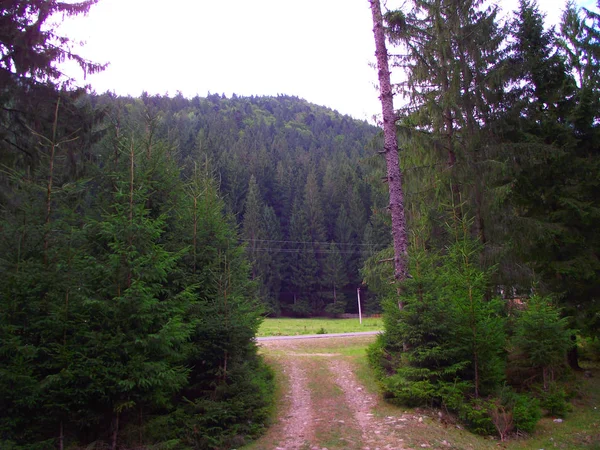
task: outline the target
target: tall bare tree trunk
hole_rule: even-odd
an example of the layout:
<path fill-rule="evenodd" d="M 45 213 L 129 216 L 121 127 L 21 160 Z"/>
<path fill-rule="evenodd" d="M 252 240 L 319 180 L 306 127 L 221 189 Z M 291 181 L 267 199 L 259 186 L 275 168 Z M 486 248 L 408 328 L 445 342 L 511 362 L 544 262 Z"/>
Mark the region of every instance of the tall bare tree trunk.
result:
<path fill-rule="evenodd" d="M 373 18 L 373 31 L 375 40 L 378 75 L 380 87 L 380 98 L 382 106 L 382 111 L 384 135 L 384 149 L 382 153 L 385 155 L 387 168 L 387 179 L 389 191 L 390 203 L 389 207 L 391 212 L 394 253 L 394 276 L 397 281 L 401 281 L 408 277 L 407 246 L 407 236 L 402 185 L 402 175 L 400 170 L 398 154 L 398 143 L 395 124 L 396 120 L 393 103 L 393 97 L 382 13 L 379 0 L 369 0 Z"/>

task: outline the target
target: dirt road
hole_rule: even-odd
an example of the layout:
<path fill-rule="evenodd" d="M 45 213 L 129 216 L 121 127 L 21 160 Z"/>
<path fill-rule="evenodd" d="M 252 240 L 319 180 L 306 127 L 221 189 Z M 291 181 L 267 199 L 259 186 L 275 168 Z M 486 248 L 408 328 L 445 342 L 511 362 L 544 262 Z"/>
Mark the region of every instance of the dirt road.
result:
<path fill-rule="evenodd" d="M 598 402 L 597 377 L 591 378 L 580 377 L 582 395 L 575 400 L 577 408 L 564 423 L 557 424 L 552 417 L 543 418 L 538 425 L 538 431 L 528 440 L 515 439 L 511 442 L 500 442 L 493 438 L 474 435 L 439 411 L 401 408 L 388 404 L 376 394 L 377 388 L 365 358 L 365 347 L 376 338 L 370 335 L 356 337 L 260 341 L 261 350 L 267 361 L 275 368 L 279 386 L 277 415 L 267 433 L 244 450 L 418 450 L 484 450 L 537 448 L 591 449 L 598 440 L 598 422 L 595 418 Z"/>
<path fill-rule="evenodd" d="M 387 450 L 409 449 L 403 438 L 403 430 L 409 426 L 422 426 L 422 418 L 410 414 L 382 415 L 381 400 L 361 383 L 355 372 L 362 369 L 356 362 L 357 352 L 363 352 L 365 343 L 373 341 L 373 336 L 359 337 L 310 340 L 305 339 L 266 341 L 260 343 L 267 360 L 282 374 L 280 382 L 284 389 L 280 414 L 268 433 L 249 448 L 269 450 L 332 450 L 336 449 Z"/>

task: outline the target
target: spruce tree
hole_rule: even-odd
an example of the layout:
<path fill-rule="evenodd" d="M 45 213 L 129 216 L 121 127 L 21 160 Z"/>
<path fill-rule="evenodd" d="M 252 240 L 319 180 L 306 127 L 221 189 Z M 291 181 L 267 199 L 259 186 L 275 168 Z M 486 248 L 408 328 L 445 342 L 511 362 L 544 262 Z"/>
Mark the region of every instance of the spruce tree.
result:
<path fill-rule="evenodd" d="M 328 252 L 324 262 L 323 277 L 323 287 L 325 290 L 329 289 L 325 296 L 328 301 L 325 309 L 328 313 L 336 315 L 344 313 L 346 308 L 347 300 L 342 290 L 348 283 L 348 278 L 342 256 L 338 248 L 334 242 L 331 242 L 328 248 Z"/>
<path fill-rule="evenodd" d="M 290 261 L 289 266 L 290 272 L 290 286 L 292 290 L 293 302 L 290 306 L 294 313 L 301 316 L 306 316 L 313 312 L 313 301 L 316 297 L 319 284 L 319 263 L 312 242 L 308 221 L 306 217 L 306 210 L 298 198 L 294 204 L 290 224 Z"/>
<path fill-rule="evenodd" d="M 311 239 L 315 246 L 320 247 L 325 239 L 324 215 L 321 197 L 320 187 L 318 183 L 316 174 L 314 169 L 308 173 L 304 190 L 303 202 L 310 241 Z"/>
<path fill-rule="evenodd" d="M 265 235 L 268 240 L 263 249 L 261 257 L 259 260 L 262 277 L 261 292 L 264 297 L 264 301 L 267 306 L 267 310 L 276 315 L 280 314 L 281 308 L 279 299 L 281 291 L 283 274 L 285 273 L 288 261 L 283 252 L 283 236 L 279 221 L 272 207 L 264 205 L 262 216 L 265 231 Z"/>
<path fill-rule="evenodd" d="M 597 237 L 588 218 L 596 216 L 598 211 L 598 198 L 594 187 L 598 174 L 598 162 L 595 139 L 599 127 L 591 124 L 599 109 L 590 93 L 597 88 L 597 81 L 579 88 L 575 82 L 577 62 L 574 55 L 566 59 L 560 52 L 560 46 L 575 38 L 575 11 L 566 11 L 561 44 L 552 32 L 544 30 L 542 17 L 535 4 L 523 1 L 513 25 L 515 40 L 511 58 L 521 64 L 514 66 L 517 85 L 527 87 L 514 89 L 511 93 L 515 99 L 503 120 L 504 125 L 509 131 L 505 136 L 512 145 L 505 146 L 513 162 L 507 165 L 511 186 L 505 201 L 515 214 L 510 216 L 510 240 L 513 254 L 533 270 L 528 282 L 539 282 L 540 294 L 556 294 L 574 321 L 571 326 L 584 329 L 586 334 L 594 330 L 594 302 L 598 295 L 597 285 L 589 282 L 599 274 Z M 578 367 L 574 349 L 569 358 L 573 366 Z M 576 305 L 589 305 L 582 309 Z"/>
<path fill-rule="evenodd" d="M 73 43 L 69 38 L 58 33 L 58 22 L 53 19 L 60 15 L 69 16 L 85 15 L 98 0 L 88 0 L 75 3 L 36 0 L 36 1 L 12 0 L 1 4 L 2 19 L 0 26 L 0 163 L 12 169 L 36 171 L 40 162 L 40 154 L 36 151 L 37 139 L 31 130 L 47 138 L 52 136 L 51 132 L 54 121 L 57 92 L 61 83 L 63 100 L 81 95 L 84 90 L 65 90 L 71 81 L 60 70 L 58 63 L 65 60 L 71 60 L 78 64 L 84 73 L 95 73 L 103 70 L 106 66 L 89 61 L 78 55 L 72 48 Z M 84 133 L 77 121 L 77 114 L 71 114 L 74 104 L 69 102 L 71 108 L 61 108 L 61 116 L 71 115 L 72 121 L 61 120 L 58 128 L 72 128 L 65 136 L 83 138 Z M 3 191 L 10 188 L 4 174 L 0 174 L 0 185 Z M 4 204 L 3 198 L 0 194 L 0 204 Z"/>
<path fill-rule="evenodd" d="M 491 135 L 484 133 L 483 127 L 492 121 L 500 101 L 504 81 L 498 64 L 503 34 L 497 22 L 497 7 L 487 7 L 479 0 L 465 2 L 449 0 L 415 0 L 407 11 L 393 11 L 387 14 L 386 19 L 390 26 L 390 37 L 402 50 L 396 61 L 398 66 L 407 68 L 408 78 L 402 91 L 409 104 L 400 111 L 404 119 L 401 130 L 407 141 L 405 161 L 410 162 L 406 170 L 422 170 L 430 166 L 435 167 L 435 179 L 430 183 L 418 187 L 416 192 L 441 191 L 443 196 L 436 201 L 456 205 L 468 200 L 481 240 L 485 241 L 485 209 L 483 187 L 483 164 L 487 157 Z M 407 177 L 417 178 L 419 173 L 409 173 Z M 440 181 L 449 187 L 440 189 Z"/>
<path fill-rule="evenodd" d="M 541 382 L 544 390 L 548 389 L 550 383 L 555 382 L 559 377 L 560 371 L 565 369 L 567 351 L 573 346 L 571 339 L 572 330 L 568 330 L 568 319 L 561 316 L 560 311 L 551 299 L 542 297 L 536 294 L 529 299 L 525 308 L 517 312 L 514 328 L 514 334 L 511 340 L 515 353 L 521 357 L 514 358 L 513 366 L 520 366 L 511 368 L 513 373 L 518 372 L 528 374 L 528 383 Z M 534 369 L 534 376 L 528 371 Z"/>
<path fill-rule="evenodd" d="M 139 171 L 146 156 L 145 149 L 141 151 L 130 141 L 122 146 L 123 153 L 119 170 L 115 175 L 115 189 L 107 199 L 108 203 L 106 212 L 89 226 L 89 237 L 92 248 L 84 276 L 86 301 L 90 311 L 90 329 L 82 338 L 87 345 L 95 347 L 93 351 L 86 352 L 82 362 L 87 365 L 87 370 L 97 373 L 91 386 L 100 395 L 100 399 L 112 416 L 110 441 L 113 448 L 117 447 L 121 415 L 141 406 L 150 408 L 168 405 L 172 395 L 186 384 L 188 371 L 183 365 L 184 345 L 190 337 L 192 329 L 184 318 L 192 294 L 183 285 L 173 292 L 165 288 L 169 275 L 176 267 L 180 254 L 167 251 L 164 244 L 166 217 L 162 214 L 154 216 L 148 206 L 151 196 L 147 190 L 152 183 L 149 178 L 153 173 Z M 157 153 L 151 157 L 161 159 Z"/>
<path fill-rule="evenodd" d="M 242 238 L 246 241 L 249 259 L 253 266 L 252 275 L 253 279 L 258 277 L 257 268 L 259 256 L 265 237 L 262 225 L 262 211 L 263 207 L 255 177 L 252 175 L 249 182 L 248 191 L 244 207 L 244 217 L 242 227 Z"/>
<path fill-rule="evenodd" d="M 2 419 L 3 438 L 17 442 L 33 442 L 56 439 L 64 445 L 67 426 L 79 410 L 87 418 L 86 409 L 80 406 L 89 398 L 85 391 L 71 382 L 70 361 L 77 355 L 78 347 L 73 336 L 82 331 L 87 312 L 84 308 L 80 277 L 85 258 L 83 226 L 86 222 L 88 181 L 81 176 L 90 169 L 80 161 L 72 161 L 74 138 L 81 136 L 82 145 L 87 144 L 85 136 L 68 134 L 69 125 L 63 122 L 63 116 L 89 126 L 88 118 L 71 110 L 75 105 L 69 92 L 55 92 L 50 131 L 41 124 L 28 132 L 34 140 L 26 140 L 32 158 L 28 167 L 20 163 L 5 169 L 7 187 L 1 223 L 2 231 L 0 269 L 7 279 L 0 290 L 0 302 L 3 364 L 4 368 L 0 387 L 4 392 L 6 417 Z M 36 419 L 32 409 L 46 404 L 47 414 L 40 414 Z M 20 389 L 27 385 L 30 393 Z M 43 381 L 47 388 L 38 387 Z M 21 364 L 29 365 L 25 371 Z"/>
<path fill-rule="evenodd" d="M 471 224 L 464 216 L 450 223 L 448 232 L 455 239 L 443 252 L 428 248 L 425 231 L 426 225 L 425 219 L 416 227 L 411 239 L 411 278 L 404 283 L 405 303 L 403 309 L 398 310 L 392 291 L 384 284 L 369 284 L 387 294 L 384 303 L 386 331 L 377 345 L 371 349 L 371 361 L 379 372 L 386 395 L 394 401 L 404 405 L 437 405 L 456 411 L 465 422 L 472 421 L 472 409 L 482 410 L 479 398 L 490 398 L 503 383 L 505 359 L 504 350 L 506 341 L 504 333 L 505 321 L 500 300 L 488 298 L 490 271 L 479 265 L 480 243 L 470 235 Z M 371 263 L 366 275 L 382 276 L 370 271 L 379 269 Z"/>
<path fill-rule="evenodd" d="M 13 87 L 17 83 L 30 83 L 52 81 L 64 76 L 56 66 L 56 63 L 65 59 L 74 60 L 87 73 L 93 73 L 102 70 L 105 66 L 93 63 L 72 52 L 69 47 L 71 41 L 66 37 L 57 35 L 56 24 L 47 24 L 48 20 L 55 14 L 63 14 L 67 16 L 73 16 L 87 13 L 98 0 L 88 0 L 76 3 L 13 0 L 2 5 L 3 14 L 2 29 L 2 57 L 0 65 L 0 72 L 4 88 Z"/>

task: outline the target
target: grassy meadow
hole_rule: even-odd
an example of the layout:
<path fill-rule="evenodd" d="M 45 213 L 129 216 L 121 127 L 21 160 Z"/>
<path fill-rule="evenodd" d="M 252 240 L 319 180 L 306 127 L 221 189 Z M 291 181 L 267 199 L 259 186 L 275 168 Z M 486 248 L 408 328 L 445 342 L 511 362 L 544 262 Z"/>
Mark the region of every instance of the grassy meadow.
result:
<path fill-rule="evenodd" d="M 381 318 L 363 318 L 361 325 L 358 318 L 346 319 L 316 318 L 305 319 L 285 318 L 266 318 L 260 326 L 257 336 L 261 337 L 270 336 L 284 336 L 340 333 L 374 331 L 378 331 L 383 330 L 383 323 Z"/>

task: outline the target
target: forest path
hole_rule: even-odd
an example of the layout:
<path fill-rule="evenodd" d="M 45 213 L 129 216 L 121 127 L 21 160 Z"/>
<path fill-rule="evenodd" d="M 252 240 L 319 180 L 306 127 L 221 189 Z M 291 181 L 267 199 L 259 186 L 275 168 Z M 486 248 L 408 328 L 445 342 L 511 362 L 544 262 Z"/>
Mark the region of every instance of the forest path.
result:
<path fill-rule="evenodd" d="M 334 450 L 338 449 L 383 450 L 406 450 L 410 449 L 403 441 L 403 430 L 409 426 L 422 426 L 417 415 L 405 414 L 389 416 L 382 415 L 381 399 L 373 392 L 367 389 L 355 373 L 361 369 L 356 357 L 364 351 L 365 345 L 373 341 L 373 336 L 351 337 L 313 340 L 307 339 L 285 340 L 260 342 L 261 351 L 277 371 L 282 392 L 280 396 L 279 415 L 275 422 L 264 436 L 247 448 L 255 450 Z"/>

